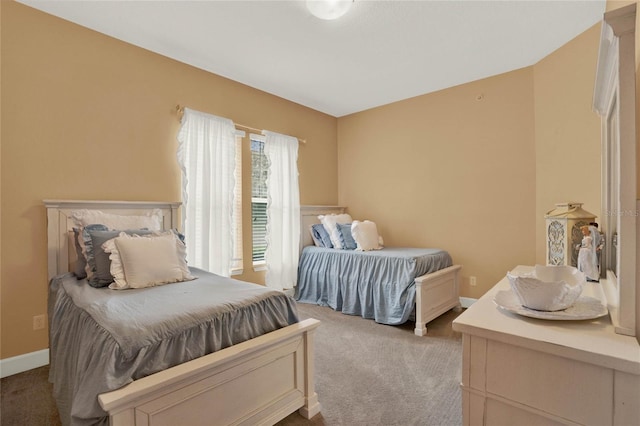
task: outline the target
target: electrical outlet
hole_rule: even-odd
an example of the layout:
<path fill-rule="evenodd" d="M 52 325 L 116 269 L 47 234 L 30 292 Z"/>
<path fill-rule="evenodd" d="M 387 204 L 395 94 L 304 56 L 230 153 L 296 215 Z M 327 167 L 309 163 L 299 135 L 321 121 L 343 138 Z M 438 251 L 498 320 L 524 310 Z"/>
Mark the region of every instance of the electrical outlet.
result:
<path fill-rule="evenodd" d="M 475 276 L 470 276 L 469 281 L 470 286 L 475 286 L 477 285 L 476 278 Z"/>
<path fill-rule="evenodd" d="M 44 315 L 38 315 L 33 317 L 33 330 L 37 330 L 44 329 L 45 327 L 45 319 Z"/>

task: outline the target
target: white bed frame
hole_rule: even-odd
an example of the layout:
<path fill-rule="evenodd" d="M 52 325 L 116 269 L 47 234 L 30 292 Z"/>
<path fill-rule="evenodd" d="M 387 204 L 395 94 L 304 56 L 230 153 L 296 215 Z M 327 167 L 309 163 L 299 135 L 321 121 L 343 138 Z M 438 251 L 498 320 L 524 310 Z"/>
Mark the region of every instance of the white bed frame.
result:
<path fill-rule="evenodd" d="M 120 389 L 99 395 L 99 403 L 108 414 L 112 426 L 147 425 L 176 425 L 180 424 L 199 425 L 272 425 L 297 410 L 304 418 L 310 418 L 321 411 L 314 385 L 314 333 L 319 324 L 318 320 L 308 319 L 303 321 L 140 379 Z M 70 243 L 70 235 L 73 225 L 70 215 L 75 209 L 94 209 L 116 214 L 139 215 L 158 208 L 163 212 L 164 229 L 178 228 L 178 202 L 142 202 L 45 200 L 48 223 L 48 270 L 49 278 L 72 270 L 75 259 L 75 249 Z"/>
<path fill-rule="evenodd" d="M 461 265 L 453 265 L 441 270 L 420 276 L 415 279 L 416 287 L 416 321 L 414 333 L 419 336 L 424 336 L 428 333 L 426 324 L 451 309 L 460 307 L 459 290 L 459 284 Z M 300 251 L 305 246 L 313 244 L 309 229 L 310 225 L 319 223 L 318 215 L 335 214 L 345 213 L 345 207 L 337 206 L 301 206 L 301 232 Z"/>

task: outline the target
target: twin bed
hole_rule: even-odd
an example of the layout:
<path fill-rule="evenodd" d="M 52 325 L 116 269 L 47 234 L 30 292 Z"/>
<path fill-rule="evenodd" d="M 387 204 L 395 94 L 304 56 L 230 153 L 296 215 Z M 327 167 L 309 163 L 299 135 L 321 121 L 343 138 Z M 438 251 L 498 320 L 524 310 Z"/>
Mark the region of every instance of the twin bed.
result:
<path fill-rule="evenodd" d="M 46 200 L 48 241 L 50 352 L 51 356 L 50 377 L 63 424 L 160 425 L 236 424 L 257 425 L 274 424 L 296 410 L 307 419 L 321 411 L 314 385 L 314 332 L 320 322 L 313 319 L 298 321 L 295 301 L 284 293 L 253 284 L 221 277 L 193 268 L 189 270 L 196 279 L 154 287 L 119 290 L 92 287 L 72 274 L 77 259 L 73 244 L 74 212 L 84 209 L 133 216 L 161 210 L 163 230 L 178 228 L 177 203 L 77 201 Z M 301 246 L 300 277 L 297 298 L 303 302 L 323 304 L 350 314 L 358 314 L 385 324 L 403 323 L 415 313 L 415 335 L 424 336 L 428 322 L 459 304 L 458 293 L 459 265 L 453 265 L 448 253 L 438 250 L 404 250 L 386 249 L 367 253 L 314 248 L 306 230 L 309 224 L 318 222 L 317 215 L 342 212 L 343 208 L 304 206 L 301 210 Z"/>
<path fill-rule="evenodd" d="M 163 230 L 177 228 L 177 203 L 56 201 L 47 199 L 49 298 L 50 351 L 50 378 L 54 385 L 54 394 L 63 424 L 160 425 L 273 424 L 297 410 L 307 419 L 321 411 L 314 386 L 314 332 L 319 322 L 313 319 L 298 322 L 294 301 L 283 293 L 257 285 L 224 278 L 191 268 L 196 279 L 154 287 L 123 290 L 94 288 L 70 273 L 76 262 L 72 236 L 73 212 L 84 209 L 133 216 L 161 210 Z"/>
<path fill-rule="evenodd" d="M 296 298 L 299 302 L 322 305 L 347 314 L 373 319 L 379 323 L 393 325 L 401 324 L 410 319 L 415 319 L 414 333 L 420 337 L 427 334 L 427 323 L 444 313 L 459 306 L 459 277 L 461 265 L 454 265 L 448 252 L 440 249 L 418 248 L 384 248 L 380 250 L 358 251 L 315 247 L 308 227 L 320 222 L 318 215 L 343 214 L 345 209 L 338 206 L 301 206 L 301 251 Z"/>

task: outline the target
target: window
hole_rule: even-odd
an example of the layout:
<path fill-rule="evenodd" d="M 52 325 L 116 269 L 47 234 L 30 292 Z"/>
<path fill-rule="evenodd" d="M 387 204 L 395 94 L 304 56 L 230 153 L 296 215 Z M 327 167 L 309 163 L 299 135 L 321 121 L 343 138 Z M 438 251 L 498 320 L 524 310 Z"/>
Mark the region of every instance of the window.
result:
<path fill-rule="evenodd" d="M 264 136 L 251 134 L 251 151 L 252 185 L 251 204 L 252 212 L 252 240 L 253 244 L 252 255 L 252 260 L 254 265 L 259 265 L 264 264 L 267 245 L 266 237 L 267 233 L 267 182 L 269 162 L 264 152 Z"/>
<path fill-rule="evenodd" d="M 190 264 L 223 276 L 243 274 L 243 214 L 249 216 L 242 198 L 248 201 L 249 195 L 245 190 L 243 195 L 242 169 L 244 132 L 237 130 L 233 122 L 225 118 L 185 108 L 181 127 L 177 138 L 179 143 L 177 152 L 178 162 L 182 172 L 182 189 L 185 196 L 183 224 Z M 299 200 L 297 170 L 297 158 L 298 140 L 293 137 L 265 131 L 265 135 L 250 135 L 250 146 L 251 162 L 252 262 L 255 271 L 266 270 L 267 240 L 267 231 L 274 231 L 271 239 L 274 256 L 268 259 L 275 266 L 266 274 L 266 284 L 275 283 L 272 287 L 295 286 L 295 274 L 289 273 L 297 267 L 299 220 Z M 289 276 L 281 278 L 271 271 L 285 271 Z M 269 169 L 272 164 L 277 172 L 269 176 Z M 268 179 L 274 180 L 273 185 L 267 189 Z M 267 206 L 268 199 L 270 204 L 268 215 Z M 267 215 L 271 223 L 267 227 Z"/>

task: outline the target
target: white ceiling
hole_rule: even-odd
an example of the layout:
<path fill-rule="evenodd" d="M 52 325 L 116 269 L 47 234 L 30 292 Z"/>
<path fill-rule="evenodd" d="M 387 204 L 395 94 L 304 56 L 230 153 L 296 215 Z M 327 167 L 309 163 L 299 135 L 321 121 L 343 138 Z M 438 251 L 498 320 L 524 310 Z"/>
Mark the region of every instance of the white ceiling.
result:
<path fill-rule="evenodd" d="M 356 0 L 348 14 L 335 21 L 325 21 L 315 18 L 307 10 L 303 1 L 114 1 L 18 0 L 30 6 L 135 45 L 337 117 L 532 65 L 599 21 L 605 9 L 605 0 L 497 1 L 475 0 L 424 1 Z"/>

